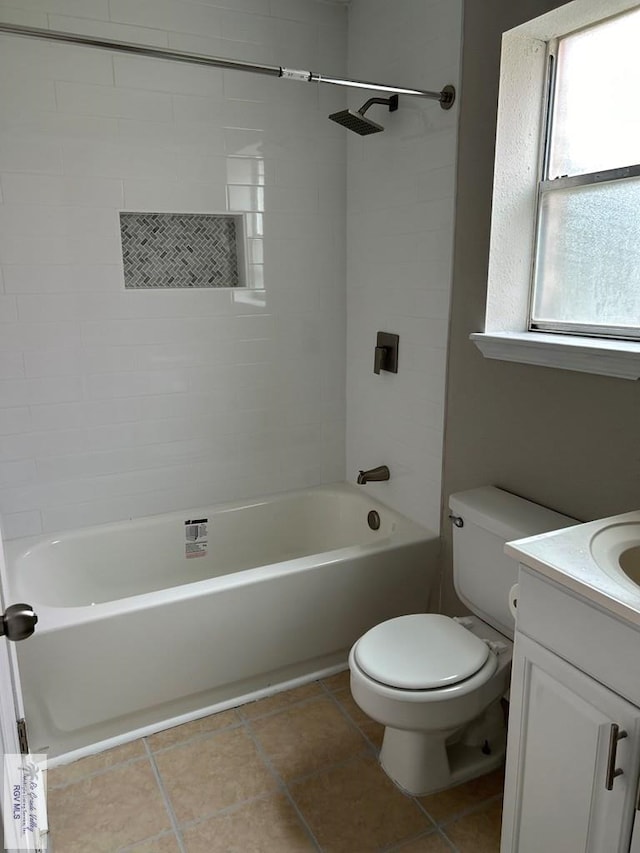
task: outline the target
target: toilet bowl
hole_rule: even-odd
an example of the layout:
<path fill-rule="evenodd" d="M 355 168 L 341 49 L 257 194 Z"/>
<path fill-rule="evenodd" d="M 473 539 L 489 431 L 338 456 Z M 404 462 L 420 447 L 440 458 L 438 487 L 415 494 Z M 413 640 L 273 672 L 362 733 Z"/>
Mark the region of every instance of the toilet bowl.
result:
<path fill-rule="evenodd" d="M 386 727 L 379 760 L 387 775 L 409 794 L 422 795 L 444 789 L 491 771 L 504 761 L 506 732 L 502 699 L 508 690 L 513 643 L 514 621 L 507 598 L 517 580 L 518 564 L 503 553 L 504 542 L 569 526 L 574 520 L 491 486 L 452 495 L 449 504 L 454 515 L 453 562 L 454 585 L 460 599 L 475 615 L 457 618 L 425 613 L 410 614 L 392 619 L 370 628 L 352 647 L 349 658 L 351 691 L 355 701 L 366 714 Z"/>
<path fill-rule="evenodd" d="M 413 614 L 390 620 L 374 627 L 355 643 L 350 653 L 351 689 L 355 701 L 369 716 L 386 727 L 380 757 L 382 768 L 401 788 L 414 795 L 426 794 L 452 786 L 498 767 L 504 759 L 506 732 L 500 699 L 508 688 L 512 643 L 474 616 L 458 620 L 435 614 Z M 417 647 L 432 652 L 419 655 L 412 653 Z"/>

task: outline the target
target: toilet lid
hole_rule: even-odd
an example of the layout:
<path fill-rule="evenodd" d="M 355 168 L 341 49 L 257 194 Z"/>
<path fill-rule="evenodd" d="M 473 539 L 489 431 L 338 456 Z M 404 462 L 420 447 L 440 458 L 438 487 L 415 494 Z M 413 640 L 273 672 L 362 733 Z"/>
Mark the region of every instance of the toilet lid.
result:
<path fill-rule="evenodd" d="M 377 625 L 362 636 L 355 646 L 354 653 L 356 662 L 365 673 L 373 679 L 388 686 L 411 690 L 435 689 L 457 683 L 476 673 L 486 661 L 489 655 L 489 648 L 485 642 L 450 618 L 435 614 L 413 614 L 392 619 Z"/>

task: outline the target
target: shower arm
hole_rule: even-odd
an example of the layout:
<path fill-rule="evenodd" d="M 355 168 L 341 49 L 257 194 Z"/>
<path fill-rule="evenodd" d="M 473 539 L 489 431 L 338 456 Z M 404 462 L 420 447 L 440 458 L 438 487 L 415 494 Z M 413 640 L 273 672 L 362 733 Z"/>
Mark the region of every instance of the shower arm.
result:
<path fill-rule="evenodd" d="M 445 86 L 441 92 L 434 92 L 350 79 L 325 76 L 309 71 L 293 69 L 278 66 L 259 64 L 160 47 L 155 47 L 92 36 L 0 22 L 0 33 L 60 42 L 185 63 L 233 70 L 237 70 L 305 82 L 313 82 L 364 89 L 392 94 L 404 95 L 437 100 L 443 109 L 448 109 L 453 105 L 455 98 L 455 89 L 452 85 Z"/>
<path fill-rule="evenodd" d="M 399 95 L 393 95 L 388 98 L 373 97 L 367 100 L 363 106 L 357 111 L 360 115 L 364 116 L 371 106 L 376 104 L 388 106 L 390 112 L 398 111 Z"/>

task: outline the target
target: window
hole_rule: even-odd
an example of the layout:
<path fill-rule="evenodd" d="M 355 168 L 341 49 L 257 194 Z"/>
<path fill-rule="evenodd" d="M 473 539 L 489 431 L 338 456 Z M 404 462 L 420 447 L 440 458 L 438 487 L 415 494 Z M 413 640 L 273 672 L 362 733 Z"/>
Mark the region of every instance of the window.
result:
<path fill-rule="evenodd" d="M 640 9 L 552 41 L 549 48 L 549 94 L 542 163 L 542 178 L 538 187 L 537 227 L 530 329 L 619 338 L 640 338 L 640 96 Z"/>
<path fill-rule="evenodd" d="M 470 336 L 485 357 L 637 380 L 640 376 L 640 97 L 640 8 L 637 0 L 574 0 L 503 34 L 485 326 Z"/>

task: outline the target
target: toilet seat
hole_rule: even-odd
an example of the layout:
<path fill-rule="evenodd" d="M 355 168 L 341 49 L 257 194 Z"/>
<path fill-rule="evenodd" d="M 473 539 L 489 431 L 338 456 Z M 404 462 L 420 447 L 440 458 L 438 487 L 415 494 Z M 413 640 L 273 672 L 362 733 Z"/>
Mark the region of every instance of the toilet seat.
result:
<path fill-rule="evenodd" d="M 411 691 L 434 690 L 450 687 L 468 679 L 480 671 L 487 663 L 491 653 L 485 642 L 450 618 L 437 614 L 413 614 L 392 619 L 375 626 L 362 636 L 355 645 L 352 653 L 356 663 L 364 674 L 380 684 L 394 689 Z"/>

